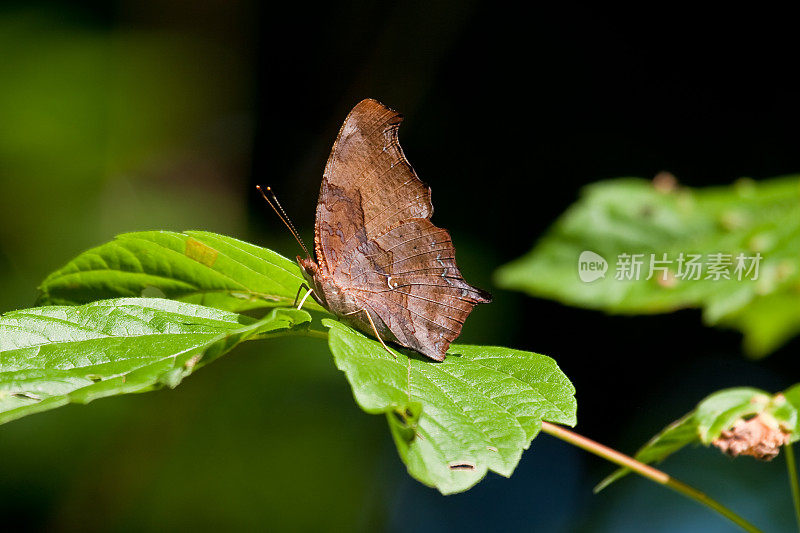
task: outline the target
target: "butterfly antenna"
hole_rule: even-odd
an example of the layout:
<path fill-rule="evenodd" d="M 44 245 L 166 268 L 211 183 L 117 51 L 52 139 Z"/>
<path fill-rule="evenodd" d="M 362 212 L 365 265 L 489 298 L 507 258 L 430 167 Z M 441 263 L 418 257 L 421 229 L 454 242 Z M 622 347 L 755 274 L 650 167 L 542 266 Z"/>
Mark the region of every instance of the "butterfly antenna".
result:
<path fill-rule="evenodd" d="M 276 196 L 269 186 L 265 187 L 270 196 L 267 195 L 260 185 L 255 185 L 263 197 L 286 226 L 302 248 L 306 254 L 307 257 L 311 257 L 308 250 L 292 222 L 279 202 Z"/>

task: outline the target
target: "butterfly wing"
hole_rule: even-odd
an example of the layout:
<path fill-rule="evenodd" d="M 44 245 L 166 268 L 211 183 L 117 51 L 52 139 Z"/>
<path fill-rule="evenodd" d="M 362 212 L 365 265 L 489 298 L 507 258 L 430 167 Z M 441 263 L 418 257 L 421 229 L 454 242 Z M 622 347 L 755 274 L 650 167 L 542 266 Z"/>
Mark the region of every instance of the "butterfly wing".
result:
<path fill-rule="evenodd" d="M 435 226 L 426 219 L 410 219 L 343 256 L 335 276 L 340 283 L 345 283 L 364 308 L 373 312 L 373 321 L 384 326 L 392 334 L 388 338 L 437 360 L 443 360 L 450 343 L 458 337 L 464 322 L 476 304 L 492 301 L 489 294 L 466 283 L 455 262 L 454 249 L 448 232 Z"/>
<path fill-rule="evenodd" d="M 429 188 L 419 179 L 405 157 L 397 139 L 397 130 L 402 120 L 401 115 L 374 100 L 364 100 L 353 109 L 344 122 L 326 166 L 317 213 L 315 247 L 321 268 L 343 290 L 350 293 L 373 319 L 382 335 L 391 333 L 389 339 L 416 350 L 436 360 L 442 360 L 451 342 L 459 335 L 464 321 L 476 304 L 490 301 L 490 295 L 465 283 L 455 262 L 455 251 L 448 232 L 429 222 L 433 210 Z M 363 313 L 352 318 L 368 323 Z"/>
<path fill-rule="evenodd" d="M 358 245 L 359 230 L 363 227 L 366 237 L 376 236 L 405 220 L 413 218 L 430 218 L 433 210 L 429 188 L 417 176 L 405 157 L 397 139 L 397 131 L 403 116 L 374 100 L 366 99 L 355 106 L 344 121 L 327 162 L 320 192 L 320 201 L 317 207 L 315 245 L 319 262 L 335 263 L 339 250 L 352 248 Z"/>

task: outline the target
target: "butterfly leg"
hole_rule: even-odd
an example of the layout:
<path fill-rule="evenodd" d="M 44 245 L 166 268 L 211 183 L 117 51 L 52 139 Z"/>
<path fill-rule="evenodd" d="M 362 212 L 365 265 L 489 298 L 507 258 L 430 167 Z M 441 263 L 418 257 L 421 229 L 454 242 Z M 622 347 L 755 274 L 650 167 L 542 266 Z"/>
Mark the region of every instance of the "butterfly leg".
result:
<path fill-rule="evenodd" d="M 380 342 L 386 351 L 395 359 L 398 359 L 395 353 L 391 351 L 380 336 L 374 323 L 374 322 L 369 313 L 366 309 L 361 309 L 366 315 L 372 327 L 376 337 Z"/>
<path fill-rule="evenodd" d="M 363 308 L 356 311 L 342 315 L 345 316 L 361 312 L 365 313 L 370 324 L 371 325 L 376 338 L 377 338 L 387 352 L 395 359 L 397 359 L 396 353 L 392 352 L 383 340 L 378 332 L 374 322 L 366 308 Z"/>
<path fill-rule="evenodd" d="M 299 311 L 308 297 L 313 291 L 306 283 L 302 283 L 298 289 L 296 296 L 294 300 L 293 307 L 297 307 Z M 307 291 L 298 306 L 298 300 L 300 296 L 300 292 L 301 292 L 304 287 Z"/>

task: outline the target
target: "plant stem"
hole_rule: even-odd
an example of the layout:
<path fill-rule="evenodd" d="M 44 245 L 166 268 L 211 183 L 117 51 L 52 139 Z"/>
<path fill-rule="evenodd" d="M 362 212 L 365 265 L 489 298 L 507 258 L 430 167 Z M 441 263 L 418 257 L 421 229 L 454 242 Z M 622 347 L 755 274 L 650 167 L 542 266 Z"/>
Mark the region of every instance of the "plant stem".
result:
<path fill-rule="evenodd" d="M 745 531 L 753 533 L 759 533 L 760 530 L 720 503 L 694 488 L 671 477 L 665 473 L 619 452 L 559 426 L 542 421 L 542 431 L 625 468 L 655 482 L 668 487 L 673 490 L 710 508 L 736 524 Z"/>
<path fill-rule="evenodd" d="M 793 503 L 799 531 L 800 531 L 800 485 L 798 482 L 798 478 L 796 465 L 793 448 L 791 443 L 784 445 L 787 469 L 793 498 Z"/>

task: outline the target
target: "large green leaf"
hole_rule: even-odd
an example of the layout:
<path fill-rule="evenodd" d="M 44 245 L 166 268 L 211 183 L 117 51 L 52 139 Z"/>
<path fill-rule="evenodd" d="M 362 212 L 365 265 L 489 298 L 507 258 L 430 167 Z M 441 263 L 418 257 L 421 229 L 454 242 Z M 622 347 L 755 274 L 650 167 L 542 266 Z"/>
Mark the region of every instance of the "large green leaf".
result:
<path fill-rule="evenodd" d="M 359 407 L 370 413 L 385 413 L 400 454 L 412 476 L 446 494 L 467 490 L 485 476 L 488 470 L 510 477 L 522 454 L 540 430 L 542 420 L 574 426 L 576 422 L 576 405 L 573 386 L 551 358 L 534 353 L 498 347 L 452 345 L 443 363 L 434 363 L 412 352 L 394 352 L 396 359 L 389 354 L 378 341 L 368 338 L 339 322 L 326 318 L 323 322 L 329 329 L 329 344 L 337 366 L 346 374 Z"/>
<path fill-rule="evenodd" d="M 794 442 L 800 438 L 800 427 L 798 427 L 798 411 L 800 407 L 800 385 L 796 385 L 782 393 L 772 395 L 760 389 L 745 387 L 726 389 L 711 394 L 698 404 L 696 408 L 662 430 L 635 453 L 634 458 L 642 463 L 649 464 L 660 462 L 689 444 L 701 444 L 708 446 L 738 420 L 756 415 L 767 414 L 791 434 L 790 440 Z M 596 493 L 630 472 L 628 468 L 620 468 L 607 477 L 594 488 Z"/>
<path fill-rule="evenodd" d="M 311 320 L 307 312 L 293 309 L 275 309 L 261 320 L 215 309 L 163 299 L 149 298 L 132 298 L 100 301 L 81 306 L 53 306 L 10 312 L 0 317 L 0 423 L 70 403 L 86 403 L 97 398 L 125 393 L 142 392 L 166 385 L 174 387 L 187 375 L 251 337 L 301 327 Z"/>
<path fill-rule="evenodd" d="M 209 306 L 231 311 L 241 311 L 257 308 L 291 305 L 304 279 L 296 263 L 270 250 L 229 237 L 208 232 L 188 231 L 181 233 L 166 231 L 146 231 L 119 235 L 115 240 L 84 252 L 44 280 L 40 287 L 39 305 L 71 305 L 118 297 L 161 296 L 181 301 Z M 317 310 L 322 309 L 310 298 L 306 305 Z"/>
<path fill-rule="evenodd" d="M 755 356 L 764 356 L 800 331 L 800 181 L 796 176 L 756 182 L 741 180 L 732 186 L 697 189 L 682 187 L 660 187 L 641 179 L 620 179 L 597 183 L 586 188 L 580 200 L 566 211 L 530 253 L 498 270 L 496 280 L 500 286 L 573 305 L 616 313 L 660 313 L 688 307 L 701 307 L 707 324 L 719 324 L 739 328 L 745 335 L 745 350 Z M 609 265 L 604 277 L 582 281 L 579 275 L 579 258 L 585 250 L 599 254 Z M 698 280 L 677 278 L 678 259 L 682 252 L 687 260 L 690 254 L 699 254 L 706 267 Z M 640 280 L 619 279 L 621 254 L 643 254 Z M 712 254 L 730 254 L 729 279 L 705 279 Z M 758 276 L 734 275 L 736 256 L 741 253 L 746 258 L 761 254 Z M 657 270 L 648 281 L 651 253 L 658 262 L 666 254 L 669 269 L 666 275 Z"/>

